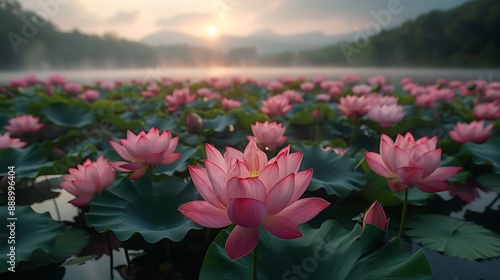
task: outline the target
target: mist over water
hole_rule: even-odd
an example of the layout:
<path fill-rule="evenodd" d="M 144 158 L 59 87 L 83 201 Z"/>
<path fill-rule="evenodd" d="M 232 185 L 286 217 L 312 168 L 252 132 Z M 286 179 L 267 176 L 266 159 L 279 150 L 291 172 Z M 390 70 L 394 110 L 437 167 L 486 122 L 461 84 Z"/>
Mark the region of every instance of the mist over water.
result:
<path fill-rule="evenodd" d="M 359 74 L 362 79 L 379 74 L 385 75 L 390 82 L 399 82 L 400 78 L 410 77 L 419 82 L 424 82 L 438 78 L 443 78 L 451 80 L 484 80 L 489 82 L 500 79 L 500 69 L 487 69 L 483 68 L 477 69 L 451 68 L 389 68 L 367 67 L 221 67 L 163 68 L 151 67 L 149 68 L 125 69 L 63 70 L 59 71 L 55 70 L 33 71 L 0 72 L 0 83 L 5 84 L 14 78 L 20 78 L 32 73 L 36 74 L 40 78 L 45 79 L 50 75 L 56 73 L 63 75 L 69 81 L 91 84 L 99 80 L 121 80 L 125 82 L 135 79 L 146 81 L 159 79 L 166 77 L 185 79 L 196 81 L 212 77 L 225 78 L 237 77 L 250 78 L 258 80 L 270 80 L 285 76 L 311 78 L 315 76 L 322 76 L 328 79 L 340 79 L 343 74 Z"/>

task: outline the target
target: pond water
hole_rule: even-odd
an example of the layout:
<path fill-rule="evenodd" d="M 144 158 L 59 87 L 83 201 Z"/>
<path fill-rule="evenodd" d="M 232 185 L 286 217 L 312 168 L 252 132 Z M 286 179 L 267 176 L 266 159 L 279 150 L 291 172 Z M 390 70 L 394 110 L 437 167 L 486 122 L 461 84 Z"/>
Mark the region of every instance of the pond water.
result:
<path fill-rule="evenodd" d="M 0 72 L 0 84 L 7 83 L 10 79 L 22 77 L 30 73 L 34 73 L 41 78 L 45 78 L 50 75 L 56 73 L 60 73 L 69 80 L 84 83 L 93 83 L 97 80 L 115 80 L 119 79 L 125 81 L 132 79 L 138 79 L 146 81 L 167 77 L 196 80 L 204 79 L 208 77 L 219 77 L 226 78 L 238 76 L 239 77 L 249 77 L 255 79 L 274 79 L 281 76 L 300 77 L 310 78 L 317 75 L 323 76 L 328 79 L 338 79 L 345 74 L 357 74 L 364 78 L 379 74 L 385 75 L 390 81 L 395 82 L 399 81 L 402 77 L 412 77 L 414 80 L 422 82 L 439 78 L 466 80 L 476 79 L 489 81 L 500 80 L 500 69 L 444 68 L 379 68 L 375 67 L 371 68 L 363 67 L 252 67 L 248 68 L 226 67 L 196 68 L 169 68 L 149 67 L 151 68 L 129 69 L 104 69 L 82 70 L 55 70 L 33 71 L 7 72 Z"/>

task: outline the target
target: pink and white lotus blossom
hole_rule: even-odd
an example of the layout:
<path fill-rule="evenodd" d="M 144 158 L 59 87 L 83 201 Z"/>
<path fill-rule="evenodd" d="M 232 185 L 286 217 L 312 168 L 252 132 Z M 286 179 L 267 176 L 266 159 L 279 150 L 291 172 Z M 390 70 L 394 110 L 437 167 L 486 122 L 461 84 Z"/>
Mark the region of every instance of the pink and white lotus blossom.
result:
<path fill-rule="evenodd" d="M 288 98 L 289 102 L 292 103 L 300 103 L 304 102 L 303 98 L 300 94 L 300 93 L 294 90 L 287 90 L 280 94 Z"/>
<path fill-rule="evenodd" d="M 169 164 L 174 162 L 180 158 L 181 154 L 179 153 L 174 153 L 178 143 L 179 138 L 177 137 L 172 138 L 171 131 L 163 131 L 161 135 L 159 134 L 159 130 L 153 127 L 148 132 L 142 131 L 136 135 L 128 129 L 126 139 L 119 139 L 121 145 L 112 141 L 109 142 L 115 150 L 121 157 L 130 162 L 116 162 L 112 163 L 114 168 L 120 171 L 129 172 L 134 171 L 129 178 L 133 179 L 139 179 L 148 169 L 160 164 Z"/>
<path fill-rule="evenodd" d="M 54 86 L 64 86 L 66 82 L 65 77 L 58 74 L 53 74 L 49 76 L 47 80 L 48 84 Z"/>
<path fill-rule="evenodd" d="M 491 120 L 495 120 L 499 118 L 500 118 L 500 104 L 492 103 L 484 103 L 480 104 L 476 104 L 473 109 L 473 115 L 478 118 L 480 119 Z"/>
<path fill-rule="evenodd" d="M 365 224 L 370 224 L 376 226 L 381 229 L 385 231 L 387 231 L 388 227 L 388 219 L 382 206 L 378 201 L 374 201 L 368 210 L 366 210 L 364 215 L 363 222 L 363 228 L 367 225 Z"/>
<path fill-rule="evenodd" d="M 332 99 L 331 95 L 325 93 L 321 93 L 316 95 L 316 99 L 321 102 L 325 102 L 324 103 L 328 102 Z"/>
<path fill-rule="evenodd" d="M 10 87 L 15 88 L 24 88 L 28 87 L 28 85 L 24 79 L 18 78 L 14 78 L 10 80 L 9 85 Z"/>
<path fill-rule="evenodd" d="M 453 80 L 449 82 L 448 86 L 451 88 L 458 89 L 460 88 L 465 84 L 461 81 L 457 80 Z"/>
<path fill-rule="evenodd" d="M 333 86 L 328 89 L 328 94 L 333 98 L 335 98 L 341 95 L 342 94 L 342 90 L 341 88 L 336 86 Z"/>
<path fill-rule="evenodd" d="M 318 84 L 318 85 L 322 83 L 325 79 L 323 76 L 314 76 L 312 79 L 312 80 L 314 84 Z"/>
<path fill-rule="evenodd" d="M 252 134 L 255 139 L 256 143 L 259 145 L 265 146 L 273 149 L 285 143 L 289 138 L 284 136 L 286 129 L 281 123 L 274 122 L 270 123 L 267 121 L 263 123 L 257 122 L 251 125 Z"/>
<path fill-rule="evenodd" d="M 188 87 L 181 89 L 175 89 L 173 93 L 174 94 L 168 95 L 166 97 L 168 109 L 167 110 L 168 112 L 172 112 L 176 111 L 179 107 L 192 103 L 196 99 L 196 95 L 190 95 L 190 91 Z"/>
<path fill-rule="evenodd" d="M 383 127 L 389 127 L 396 123 L 398 123 L 404 118 L 405 114 L 402 106 L 395 104 L 391 104 L 389 105 L 376 105 L 371 108 L 368 113 L 368 117 L 372 120 L 379 123 Z"/>
<path fill-rule="evenodd" d="M 189 166 L 189 172 L 196 188 L 204 200 L 187 202 L 178 209 L 181 213 L 200 225 L 209 228 L 221 228 L 232 224 L 236 225 L 230 234 L 226 242 L 225 249 L 228 256 L 233 260 L 243 257 L 253 251 L 257 245 L 259 238 L 259 230 L 261 226 L 275 236 L 284 239 L 293 239 L 303 236 L 297 226 L 310 220 L 330 204 L 323 199 L 315 197 L 299 199 L 305 191 L 312 178 L 312 169 L 299 172 L 299 167 L 302 160 L 302 153 L 289 153 L 289 146 L 281 150 L 276 157 L 268 161 L 264 152 L 258 149 L 255 141 L 251 140 L 242 153 L 235 149 L 227 147 L 224 155 L 210 145 L 206 145 L 207 158 L 204 162 L 206 167 Z"/>
<path fill-rule="evenodd" d="M 237 108 L 241 106 L 241 102 L 236 100 L 226 98 L 222 98 L 221 101 L 222 106 L 225 111 L 229 111 L 229 110 Z"/>
<path fill-rule="evenodd" d="M 100 92 L 96 90 L 91 89 L 87 89 L 89 90 L 86 90 L 82 93 L 79 96 L 79 98 L 86 101 L 91 102 L 98 100 L 100 95 Z"/>
<path fill-rule="evenodd" d="M 342 81 L 347 84 L 353 84 L 358 82 L 362 79 L 361 78 L 359 75 L 355 74 L 346 74 L 341 77 Z"/>
<path fill-rule="evenodd" d="M 65 92 L 71 95 L 76 95 L 80 93 L 83 89 L 82 85 L 78 83 L 73 82 L 69 82 L 65 84 L 63 88 Z"/>
<path fill-rule="evenodd" d="M 415 102 L 417 106 L 425 108 L 435 108 L 436 106 L 436 96 L 430 93 L 426 93 L 417 96 Z"/>
<path fill-rule="evenodd" d="M 3 127 L 14 136 L 20 136 L 25 134 L 30 133 L 38 132 L 43 126 L 43 124 L 39 123 L 39 118 L 31 115 L 23 115 L 15 117 L 8 120 L 9 125 Z"/>
<path fill-rule="evenodd" d="M 400 82 L 402 85 L 413 84 L 414 82 L 412 78 L 408 77 L 405 77 L 401 79 Z"/>
<path fill-rule="evenodd" d="M 480 120 L 478 121 L 473 121 L 469 124 L 461 122 L 458 122 L 451 131 L 448 132 L 450 138 L 459 143 L 464 144 L 470 142 L 477 143 L 481 143 L 485 141 L 492 135 L 493 123 L 485 127 L 484 124 L 484 120 Z"/>
<path fill-rule="evenodd" d="M 267 88 L 269 91 L 274 92 L 281 90 L 281 89 L 283 86 L 283 84 L 282 83 L 277 81 L 273 81 L 273 82 L 268 83 Z"/>
<path fill-rule="evenodd" d="M 300 85 L 300 89 L 305 92 L 310 91 L 314 89 L 314 83 L 309 82 L 305 82 Z"/>
<path fill-rule="evenodd" d="M 99 85 L 103 90 L 110 91 L 114 89 L 116 85 L 115 86 L 115 82 L 111 81 L 103 81 L 99 83 Z"/>
<path fill-rule="evenodd" d="M 430 139 L 424 136 L 416 141 L 411 133 L 407 131 L 406 136 L 398 135 L 395 142 L 388 135 L 382 134 L 380 145 L 380 154 L 372 152 L 366 152 L 365 157 L 371 169 L 380 176 L 391 179 L 388 183 L 389 188 L 393 191 L 399 191 L 404 190 L 414 185 L 422 191 L 427 192 L 435 192 L 444 191 L 449 189 L 449 185 L 444 181 L 459 171 L 462 167 L 439 167 L 441 156 L 441 148 L 436 149 L 437 140 L 436 136 Z"/>
<path fill-rule="evenodd" d="M 58 185 L 64 189 L 77 197 L 69 202 L 72 204 L 79 207 L 87 205 L 92 200 L 95 195 L 100 194 L 102 190 L 108 187 L 113 183 L 115 176 L 115 171 L 104 157 L 100 156 L 94 163 L 89 158 L 82 164 L 78 164 L 76 168 L 70 168 L 69 171 L 70 174 L 63 176 L 63 181 Z"/>
<path fill-rule="evenodd" d="M 382 87 L 387 84 L 387 80 L 385 76 L 380 74 L 378 75 L 377 75 L 367 78 L 367 83 L 371 85 L 376 84 L 377 84 L 381 87 Z"/>
<path fill-rule="evenodd" d="M 358 117 L 363 116 L 367 114 L 372 105 L 371 103 L 371 99 L 364 95 L 360 96 L 349 95 L 345 97 L 341 97 L 339 103 L 338 107 L 342 114 L 349 117 L 354 119 Z"/>
<path fill-rule="evenodd" d="M 352 92 L 357 95 L 364 95 L 370 93 L 372 89 L 371 86 L 364 84 L 358 84 L 360 85 L 356 85 L 352 88 Z"/>
<path fill-rule="evenodd" d="M 20 149 L 26 146 L 27 143 L 23 142 L 18 138 L 12 138 L 11 139 L 9 131 L 4 134 L 0 134 L 0 149 L 13 148 Z"/>
<path fill-rule="evenodd" d="M 262 106 L 260 107 L 260 111 L 265 114 L 271 117 L 276 116 L 282 116 L 292 109 L 292 105 L 290 103 L 289 99 L 283 95 L 276 95 L 270 97 L 266 100 L 262 100 Z"/>

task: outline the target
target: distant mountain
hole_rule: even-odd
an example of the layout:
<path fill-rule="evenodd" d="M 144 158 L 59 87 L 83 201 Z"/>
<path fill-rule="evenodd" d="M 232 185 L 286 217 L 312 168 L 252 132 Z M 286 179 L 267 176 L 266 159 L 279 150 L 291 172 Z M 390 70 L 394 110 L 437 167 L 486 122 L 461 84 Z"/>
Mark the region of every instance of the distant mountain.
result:
<path fill-rule="evenodd" d="M 183 33 L 164 30 L 149 35 L 140 40 L 140 42 L 154 47 L 174 45 L 186 45 L 194 47 L 203 47 L 221 51 L 228 51 L 232 49 L 245 48 L 255 48 L 259 54 L 272 54 L 282 52 L 293 52 L 313 48 L 317 48 L 337 43 L 350 36 L 350 34 L 335 36 L 327 36 L 323 33 L 319 32 L 314 32 L 286 35 L 279 35 L 269 29 L 261 29 L 247 36 L 233 36 L 223 35 L 213 38 L 196 37 Z"/>
<path fill-rule="evenodd" d="M 427 66 L 448 67 L 478 66 L 483 67 L 500 67 L 500 0 L 474 0 L 447 11 L 433 11 L 406 22 L 401 26 L 388 30 L 383 30 L 379 33 L 370 37 L 366 35 L 366 31 L 360 30 L 341 43 L 330 46 L 301 51 L 293 54 L 287 53 L 265 56 L 263 60 L 276 65 L 325 65 L 348 66 L 396 66 L 423 67 Z"/>

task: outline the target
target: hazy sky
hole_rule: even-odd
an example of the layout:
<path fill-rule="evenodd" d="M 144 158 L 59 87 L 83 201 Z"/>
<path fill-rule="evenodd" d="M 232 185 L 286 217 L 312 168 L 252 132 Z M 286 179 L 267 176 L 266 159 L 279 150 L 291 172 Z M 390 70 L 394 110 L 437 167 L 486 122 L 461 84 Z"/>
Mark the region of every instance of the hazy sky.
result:
<path fill-rule="evenodd" d="M 391 14 L 388 26 L 396 26 L 423 13 L 436 9 L 448 9 L 459 5 L 469 0 L 448 0 L 444 1 L 426 0 L 291 0 L 145 0 L 138 1 L 110 0 L 19 0 L 23 7 L 38 12 L 48 18 L 62 31 L 69 31 L 76 29 L 86 33 L 99 34 L 113 32 L 124 38 L 136 40 L 163 29 L 188 33 L 192 35 L 208 36 L 207 28 L 215 25 L 219 34 L 246 35 L 260 29 L 270 29 L 280 34 L 287 34 L 312 31 L 321 31 L 328 35 L 341 34 L 352 32 L 357 28 L 363 29 L 367 23 L 374 20 L 373 13 L 388 9 L 388 3 L 399 2 L 399 14 Z M 48 10 L 42 3 L 57 3 Z"/>

